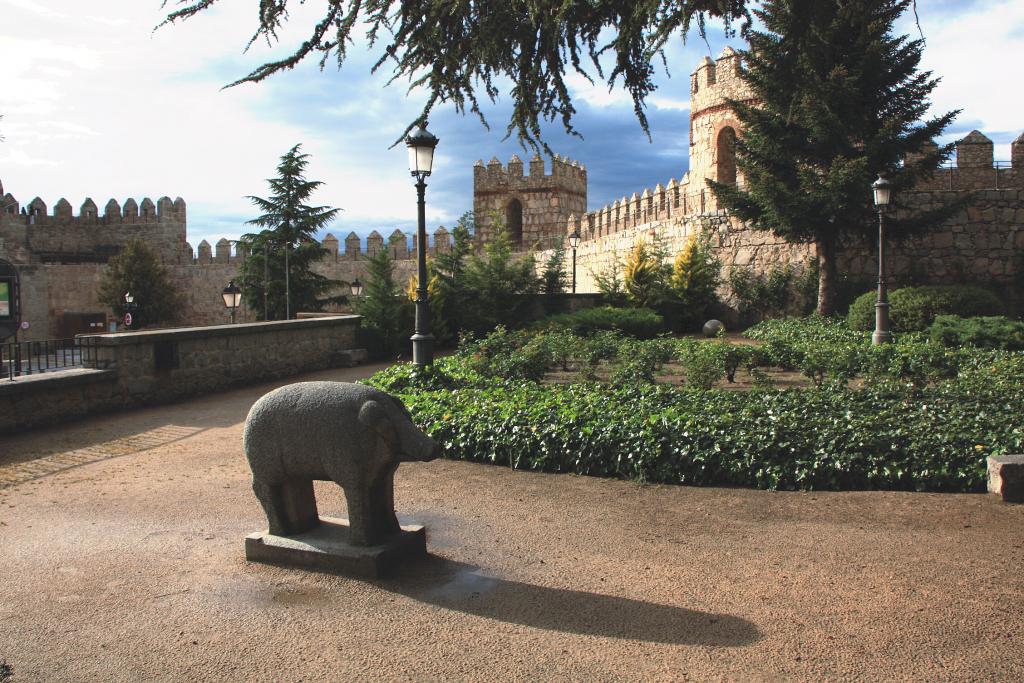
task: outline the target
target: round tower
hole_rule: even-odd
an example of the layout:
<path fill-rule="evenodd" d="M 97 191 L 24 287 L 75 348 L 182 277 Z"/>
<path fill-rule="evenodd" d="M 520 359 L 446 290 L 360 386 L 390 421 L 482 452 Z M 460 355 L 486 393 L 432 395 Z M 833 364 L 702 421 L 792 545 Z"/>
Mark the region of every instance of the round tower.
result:
<path fill-rule="evenodd" d="M 737 172 L 735 162 L 735 141 L 741 133 L 739 122 L 727 100 L 754 102 L 749 86 L 740 77 L 741 60 L 739 54 L 730 47 L 726 47 L 715 61 L 706 56 L 691 75 L 690 156 L 689 175 L 694 193 L 706 187 L 703 179 L 708 178 L 725 183 L 734 183 L 741 180 Z"/>

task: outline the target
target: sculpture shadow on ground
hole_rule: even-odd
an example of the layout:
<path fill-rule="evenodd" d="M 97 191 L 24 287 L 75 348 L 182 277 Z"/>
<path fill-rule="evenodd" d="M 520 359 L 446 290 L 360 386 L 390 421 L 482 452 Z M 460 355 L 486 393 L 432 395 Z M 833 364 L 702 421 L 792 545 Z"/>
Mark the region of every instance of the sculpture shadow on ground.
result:
<path fill-rule="evenodd" d="M 398 571 L 387 579 L 375 583 L 380 587 L 435 606 L 504 622 L 563 632 L 677 645 L 732 646 L 748 645 L 760 639 L 762 634 L 752 622 L 730 615 L 718 614 L 616 596 L 529 584 L 486 576 L 476 567 L 431 555 Z"/>

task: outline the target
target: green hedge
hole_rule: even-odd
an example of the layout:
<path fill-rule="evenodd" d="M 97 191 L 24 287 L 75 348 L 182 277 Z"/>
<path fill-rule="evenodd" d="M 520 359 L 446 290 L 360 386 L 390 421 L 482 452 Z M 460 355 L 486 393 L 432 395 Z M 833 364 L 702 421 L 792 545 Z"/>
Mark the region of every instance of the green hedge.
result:
<path fill-rule="evenodd" d="M 934 491 L 983 491 L 985 484 L 985 455 L 1019 451 L 1024 445 L 1024 431 L 1005 417 L 1024 412 L 1023 369 L 1019 355 L 927 389 L 889 382 L 855 391 L 832 385 L 813 390 L 735 392 L 686 390 L 660 385 L 613 386 L 589 384 L 554 385 L 498 383 L 453 389 L 434 385 L 444 368 L 409 382 L 417 373 L 404 365 L 373 381 L 390 392 L 403 383 L 406 390 L 398 392 L 421 427 L 443 445 L 446 457 L 542 471 L 618 477 L 656 483 L 749 486 L 773 489 L 892 489 Z M 405 382 L 394 382 L 404 373 Z"/>
<path fill-rule="evenodd" d="M 958 316 L 938 316 L 928 331 L 929 338 L 933 341 L 952 348 L 968 346 L 972 347 L 1009 350 L 1024 350 L 1024 322 L 1016 321 L 1001 316 L 962 318 Z"/>
<path fill-rule="evenodd" d="M 1005 313 L 1005 306 L 994 293 L 981 287 L 969 285 L 937 286 L 903 288 L 892 291 L 889 296 L 891 325 L 894 332 L 914 332 L 926 330 L 939 315 L 978 316 L 996 316 Z M 858 297 L 850 307 L 847 319 L 848 326 L 854 330 L 873 330 L 875 325 L 875 312 L 876 292 L 869 292 Z"/>
<path fill-rule="evenodd" d="M 566 330 L 580 336 L 590 336 L 600 331 L 615 331 L 641 339 L 649 339 L 654 337 L 665 329 L 664 318 L 653 310 L 646 308 L 621 308 L 609 306 L 602 306 L 548 317 L 538 324 L 541 328 Z"/>
<path fill-rule="evenodd" d="M 425 371 L 400 363 L 374 376 L 369 382 L 404 399 L 418 424 L 443 444 L 448 457 L 544 471 L 620 477 L 649 482 L 812 489 L 894 489 L 940 491 L 983 491 L 986 455 L 1019 452 L 1024 448 L 1024 427 L 1009 417 L 1024 414 L 1024 353 L 970 348 L 950 349 L 912 333 L 896 343 L 872 347 L 867 334 L 845 330 L 841 321 L 812 318 L 765 322 L 750 331 L 766 343 L 756 346 L 671 338 L 640 341 L 605 332 L 584 339 L 564 332 L 534 333 L 498 331 L 485 339 L 471 342 Z M 753 376 L 758 367 L 792 363 L 815 381 L 815 389 L 726 391 L 704 388 L 744 365 Z M 652 383 L 661 363 L 672 359 L 686 366 L 686 386 Z M 578 379 L 568 384 L 542 384 L 546 372 L 559 366 L 579 370 Z M 611 383 L 587 381 L 601 362 L 612 364 Z"/>

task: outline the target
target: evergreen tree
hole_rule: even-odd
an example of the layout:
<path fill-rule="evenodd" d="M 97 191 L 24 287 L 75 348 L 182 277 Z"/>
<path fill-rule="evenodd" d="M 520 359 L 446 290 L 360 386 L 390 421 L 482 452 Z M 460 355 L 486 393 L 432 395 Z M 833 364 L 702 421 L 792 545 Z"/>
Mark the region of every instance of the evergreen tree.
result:
<path fill-rule="evenodd" d="M 109 306 L 120 319 L 128 310 L 124 297 L 127 291 L 134 297 L 132 313 L 134 320 L 132 328 L 172 323 L 181 305 L 180 295 L 154 250 L 140 238 L 130 238 L 120 254 L 111 258 L 107 268 L 103 271 L 97 292 L 98 301 Z M 208 293 L 212 297 L 220 296 L 220 291 Z"/>
<path fill-rule="evenodd" d="M 744 187 L 708 182 L 722 205 L 757 229 L 770 230 L 790 242 L 815 244 L 819 266 L 818 312 L 828 315 L 835 310 L 836 254 L 844 239 L 878 236 L 870 185 L 881 172 L 893 182 L 898 193 L 934 171 L 952 152 L 952 145 L 937 148 L 929 144 L 952 122 L 958 112 L 951 112 L 923 120 L 938 79 L 918 69 L 924 42 L 892 34 L 893 23 L 907 10 L 911 0 L 766 0 L 755 13 L 764 29 L 748 33 L 750 49 L 744 53 L 742 77 L 752 90 L 757 103 L 731 102 L 744 131 L 736 146 L 736 163 L 745 180 Z M 944 220 L 959 207 L 952 205 L 890 221 L 892 237 L 898 237 Z"/>
<path fill-rule="evenodd" d="M 659 308 L 668 298 L 670 293 L 669 282 L 672 268 L 665 263 L 666 255 L 664 246 L 659 239 L 649 244 L 641 238 L 634 246 L 627 257 L 624 266 L 623 284 L 627 299 L 633 304 L 640 307 Z"/>
<path fill-rule="evenodd" d="M 511 328 L 522 326 L 529 318 L 529 297 L 537 292 L 539 285 L 532 254 L 519 256 L 514 253 L 502 216 L 495 214 L 492 218 L 491 227 L 495 230 L 494 237 L 485 244 L 482 253 L 470 253 L 464 276 L 466 288 L 473 295 L 467 300 L 462 320 L 464 327 L 470 331 L 479 334 L 490 333 L 498 324 Z"/>
<path fill-rule="evenodd" d="M 304 175 L 309 155 L 300 152 L 301 145 L 296 145 L 281 158 L 277 169 L 278 177 L 267 179 L 272 194 L 266 198 L 252 196 L 248 197 L 263 214 L 246 223 L 263 228 L 260 232 L 244 234 L 241 243 L 250 250 L 241 268 L 241 284 L 246 305 L 262 319 L 264 311 L 264 295 L 266 291 L 267 317 L 273 320 L 294 317 L 297 312 L 321 310 L 325 302 L 321 296 L 341 284 L 313 271 L 312 266 L 327 253 L 315 239 L 316 233 L 333 219 L 340 209 L 321 206 L 313 206 L 306 203 L 322 182 L 306 180 Z"/>
<path fill-rule="evenodd" d="M 565 247 L 559 244 L 552 252 L 546 261 L 540 279 L 540 291 L 545 294 L 550 295 L 564 293 L 568 284 L 568 279 L 565 270 Z"/>
<path fill-rule="evenodd" d="M 709 231 L 691 234 L 683 250 L 677 254 L 670 282 L 670 287 L 680 308 L 680 324 L 689 327 L 703 323 L 712 307 L 717 301 L 717 288 L 720 283 L 720 275 L 721 263 L 711 249 Z"/>
<path fill-rule="evenodd" d="M 472 236 L 475 228 L 474 213 L 470 211 L 462 215 L 452 232 L 452 243 L 450 251 L 436 253 L 432 263 L 431 285 L 436 278 L 436 294 L 429 292 L 432 314 L 440 313 L 441 318 L 448 323 L 448 333 L 455 333 L 464 327 L 464 312 L 473 295 L 466 281 L 465 276 L 468 258 L 473 251 Z"/>
<path fill-rule="evenodd" d="M 368 259 L 368 273 L 362 296 L 354 301 L 354 310 L 362 317 L 361 328 L 368 351 L 374 358 L 393 358 L 401 353 L 411 335 L 411 329 L 408 323 L 409 316 L 404 309 L 409 307 L 403 300 L 400 288 L 394 277 L 392 260 L 388 249 L 382 249 Z"/>

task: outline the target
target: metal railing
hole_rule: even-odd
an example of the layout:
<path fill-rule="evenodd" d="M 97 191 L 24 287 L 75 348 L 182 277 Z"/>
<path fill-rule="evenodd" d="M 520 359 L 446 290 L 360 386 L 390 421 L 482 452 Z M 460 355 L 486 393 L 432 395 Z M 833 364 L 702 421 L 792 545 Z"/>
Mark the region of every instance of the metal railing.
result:
<path fill-rule="evenodd" d="M 71 368 L 82 367 L 95 358 L 95 348 L 84 339 L 77 338 L 35 341 L 0 343 L 0 379 L 14 380 L 16 377 L 67 370 Z"/>

